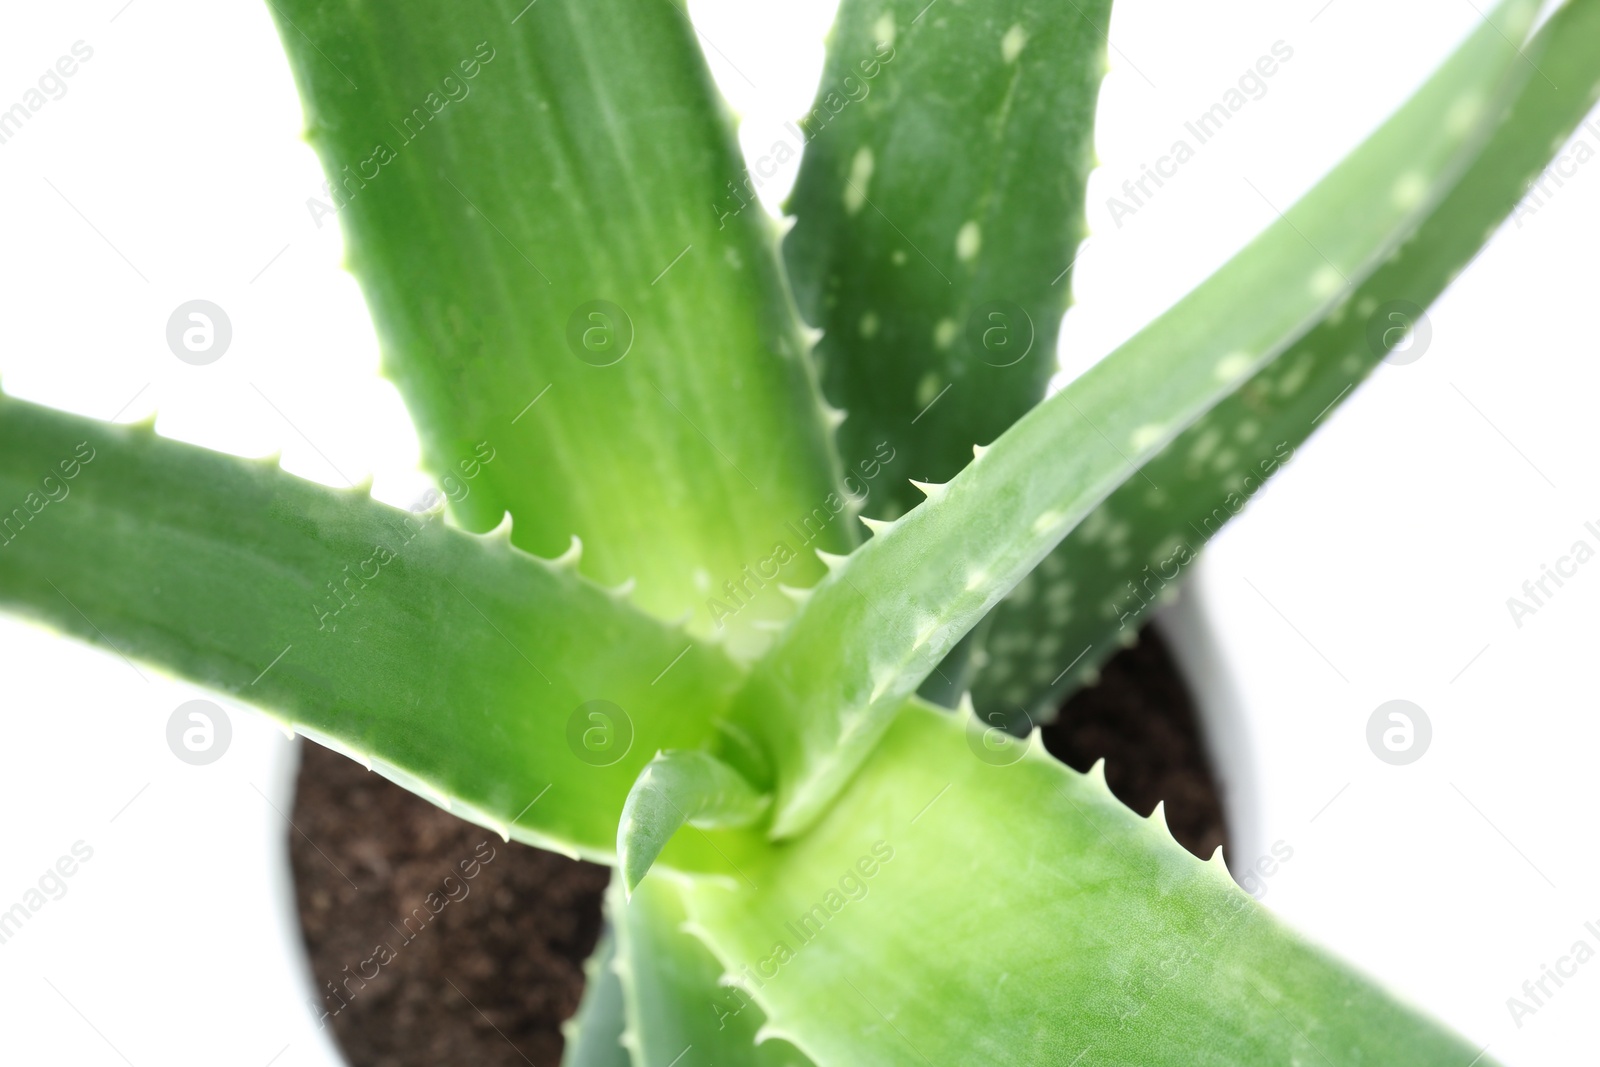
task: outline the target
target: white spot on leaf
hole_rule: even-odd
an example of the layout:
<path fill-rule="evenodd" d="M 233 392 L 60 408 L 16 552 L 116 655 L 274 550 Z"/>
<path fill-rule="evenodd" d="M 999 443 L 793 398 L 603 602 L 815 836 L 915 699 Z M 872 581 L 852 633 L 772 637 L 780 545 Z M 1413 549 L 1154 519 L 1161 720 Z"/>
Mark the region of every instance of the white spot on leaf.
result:
<path fill-rule="evenodd" d="M 872 29 L 873 35 L 877 42 L 887 45 L 892 45 L 895 38 L 896 27 L 893 14 L 885 12 L 874 24 Z"/>
<path fill-rule="evenodd" d="M 969 220 L 960 229 L 957 235 L 955 248 L 958 258 L 963 261 L 970 261 L 975 258 L 979 250 L 981 242 L 981 231 L 977 223 Z"/>
<path fill-rule="evenodd" d="M 875 164 L 874 156 L 870 148 L 863 146 L 857 150 L 852 160 L 849 177 L 843 191 L 843 202 L 848 214 L 854 214 L 859 211 L 866 199 L 866 191 L 871 179 Z"/>
<path fill-rule="evenodd" d="M 1137 428 L 1131 436 L 1130 441 L 1132 449 L 1136 452 L 1141 452 L 1157 443 L 1161 438 L 1164 432 L 1164 427 L 1159 424 L 1147 424 Z"/>
<path fill-rule="evenodd" d="M 1209 427 L 1200 436 L 1192 447 L 1188 458 L 1191 463 L 1203 463 L 1222 441 L 1222 431 L 1215 427 Z"/>
<path fill-rule="evenodd" d="M 1248 371 L 1253 361 L 1252 357 L 1247 352 L 1235 352 L 1226 356 L 1218 362 L 1215 368 L 1215 376 L 1222 381 L 1233 381 Z"/>
<path fill-rule="evenodd" d="M 1390 194 L 1395 206 L 1407 211 L 1421 203 L 1427 192 L 1427 182 L 1421 173 L 1414 171 L 1408 171 L 1397 180 Z"/>
<path fill-rule="evenodd" d="M 1478 117 L 1482 106 L 1480 98 L 1475 95 L 1467 95 L 1456 101 L 1447 114 L 1445 121 L 1446 129 L 1453 134 L 1464 133 Z"/>
<path fill-rule="evenodd" d="M 1313 275 L 1309 283 L 1309 290 L 1316 297 L 1328 297 L 1333 295 L 1343 288 L 1345 283 L 1340 273 L 1331 266 L 1324 266 Z"/>
<path fill-rule="evenodd" d="M 1047 532 L 1060 523 L 1064 517 L 1063 513 L 1054 509 L 1049 509 L 1040 515 L 1033 525 L 1033 532 L 1038 533 Z"/>
<path fill-rule="evenodd" d="M 1003 61 L 1009 64 L 1014 61 L 1021 52 L 1027 41 L 1027 33 L 1020 24 L 1013 24 L 1006 32 L 1001 41 L 1001 50 Z"/>

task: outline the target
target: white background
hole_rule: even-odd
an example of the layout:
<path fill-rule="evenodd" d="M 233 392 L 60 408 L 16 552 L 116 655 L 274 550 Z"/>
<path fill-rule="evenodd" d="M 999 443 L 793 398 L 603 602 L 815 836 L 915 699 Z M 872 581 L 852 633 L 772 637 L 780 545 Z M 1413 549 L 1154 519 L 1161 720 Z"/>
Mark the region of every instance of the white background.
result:
<path fill-rule="evenodd" d="M 1281 838 L 1296 852 L 1268 884 L 1267 905 L 1515 1065 L 1591 1059 L 1589 1020 L 1600 1010 L 1600 960 L 1581 969 L 1538 1014 L 1514 1027 L 1504 1001 L 1564 952 L 1600 914 L 1590 783 L 1600 743 L 1592 665 L 1600 562 L 1582 572 L 1517 630 L 1503 603 L 1600 517 L 1594 466 L 1594 234 L 1600 233 L 1600 162 L 1521 226 L 1509 226 L 1433 312 L 1434 346 L 1417 364 L 1382 368 L 1207 554 L 1189 612 L 1220 627 L 1218 668 L 1237 694 L 1256 802 L 1233 813 L 1246 861 Z M 379 498 L 408 504 L 423 487 L 415 438 L 395 389 L 378 377 L 375 337 L 332 224 L 318 229 L 304 203 L 322 183 L 267 7 L 253 1 L 110 0 L 9 6 L 0 17 L 0 108 L 8 107 L 80 39 L 95 54 L 0 152 L 4 253 L 0 258 L 0 372 L 7 393 L 102 418 L 158 416 L 159 433 L 246 455 L 282 451 L 286 469 L 337 486 L 372 475 Z M 167 716 L 195 692 L 153 671 L 0 618 L 1 805 L 10 815 L 0 852 L 0 910 L 15 902 L 80 839 L 95 855 L 0 953 L 0 1055 L 8 1062 L 302 1065 L 331 1062 L 294 984 L 302 964 L 281 891 L 292 751 L 273 726 L 232 705 L 233 747 L 212 767 L 188 767 L 166 749 Z M 1174 300 L 1275 217 L 1254 186 L 1285 207 L 1414 89 L 1481 17 L 1468 0 L 1217 0 L 1119 0 L 1088 212 L 1094 233 L 1075 269 L 1076 306 L 1063 332 L 1064 366 L 1079 371 Z M 826 1 L 756 5 L 720 0 L 695 6 L 712 64 L 757 155 L 810 103 L 830 11 Z M 1280 39 L 1295 51 L 1269 85 L 1148 204 L 1118 228 L 1104 203 Z M 1434 748 L 1412 767 L 1387 767 L 1367 752 L 1364 729 L 1373 707 L 1396 696 L 1422 704 L 1434 722 Z M 235 335 L 226 357 L 205 368 L 178 362 L 164 342 L 167 316 L 194 297 L 225 307 Z M 775 208 L 793 170 L 761 190 Z"/>

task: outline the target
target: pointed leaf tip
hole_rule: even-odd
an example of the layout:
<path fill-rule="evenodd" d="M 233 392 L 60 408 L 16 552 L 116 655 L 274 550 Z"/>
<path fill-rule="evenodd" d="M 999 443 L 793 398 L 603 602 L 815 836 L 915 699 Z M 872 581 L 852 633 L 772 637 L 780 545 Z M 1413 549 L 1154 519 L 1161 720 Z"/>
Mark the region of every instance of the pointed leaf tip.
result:
<path fill-rule="evenodd" d="M 857 516 L 861 522 L 876 538 L 890 531 L 895 524 L 893 520 L 883 520 L 870 518 L 864 515 Z"/>
<path fill-rule="evenodd" d="M 657 753 L 635 781 L 625 801 L 617 831 L 618 866 L 627 893 L 630 897 L 678 829 L 686 823 L 703 829 L 744 826 L 756 821 L 767 809 L 771 798 L 756 791 L 741 775 L 709 753 L 697 750 L 671 750 Z"/>
<path fill-rule="evenodd" d="M 1097 759 L 1091 767 L 1086 773 L 1086 777 L 1104 787 L 1106 783 L 1105 771 L 1106 761 L 1104 757 Z"/>
<path fill-rule="evenodd" d="M 828 552 L 819 548 L 814 550 L 817 557 L 828 569 L 830 573 L 837 570 L 847 560 L 847 556 Z"/>
<path fill-rule="evenodd" d="M 513 526 L 513 516 L 509 510 L 504 512 L 498 524 L 483 536 L 506 542 L 510 542 Z"/>
<path fill-rule="evenodd" d="M 957 711 L 963 720 L 969 719 L 976 716 L 976 710 L 971 691 L 967 689 L 962 691 L 957 704 Z"/>
<path fill-rule="evenodd" d="M 802 608 L 812 595 L 813 590 L 809 588 L 802 588 L 790 586 L 782 583 L 778 583 L 778 588 L 781 594 L 798 606 Z"/>
<path fill-rule="evenodd" d="M 562 553 L 548 561 L 554 566 L 566 569 L 575 569 L 581 561 L 583 550 L 582 540 L 574 533 L 570 538 L 569 547 Z"/>

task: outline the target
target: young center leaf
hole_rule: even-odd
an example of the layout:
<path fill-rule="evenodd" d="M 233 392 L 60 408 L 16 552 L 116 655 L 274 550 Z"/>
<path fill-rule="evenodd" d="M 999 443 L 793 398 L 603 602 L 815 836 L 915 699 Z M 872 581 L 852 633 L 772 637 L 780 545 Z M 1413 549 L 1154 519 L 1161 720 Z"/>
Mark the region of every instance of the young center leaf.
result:
<path fill-rule="evenodd" d="M 770 803 L 770 796 L 756 792 L 746 780 L 725 763 L 703 750 L 679 750 L 660 753 L 645 767 L 626 798 L 617 832 L 617 862 L 625 893 L 633 892 L 677 830 L 686 824 L 699 828 L 741 827 L 752 824 L 764 814 Z"/>

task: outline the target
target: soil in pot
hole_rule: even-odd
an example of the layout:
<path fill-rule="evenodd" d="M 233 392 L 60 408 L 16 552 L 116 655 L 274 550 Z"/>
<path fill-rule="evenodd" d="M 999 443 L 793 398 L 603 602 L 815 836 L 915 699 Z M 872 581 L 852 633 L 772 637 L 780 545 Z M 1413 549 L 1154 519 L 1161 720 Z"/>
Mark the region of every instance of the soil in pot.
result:
<path fill-rule="evenodd" d="M 310 1009 L 331 1027 L 351 1067 L 435 1067 L 439 1064 L 472 1064 L 478 1067 L 557 1067 L 562 1051 L 561 1023 L 575 1011 L 583 990 L 583 965 L 598 937 L 607 869 L 514 843 L 466 823 L 329 750 L 306 743 L 296 794 L 291 856 L 302 927 L 322 1002 Z M 1206 761 L 1193 705 L 1169 653 L 1153 629 L 1144 631 L 1140 644 L 1117 655 L 1105 666 L 1099 685 L 1076 694 L 1042 735 L 1050 752 L 1081 772 L 1103 757 L 1112 792 L 1143 816 L 1165 799 L 1167 821 L 1177 841 L 1204 859 L 1226 838 L 1219 795 Z"/>

